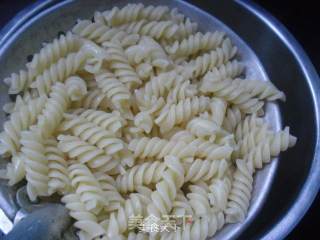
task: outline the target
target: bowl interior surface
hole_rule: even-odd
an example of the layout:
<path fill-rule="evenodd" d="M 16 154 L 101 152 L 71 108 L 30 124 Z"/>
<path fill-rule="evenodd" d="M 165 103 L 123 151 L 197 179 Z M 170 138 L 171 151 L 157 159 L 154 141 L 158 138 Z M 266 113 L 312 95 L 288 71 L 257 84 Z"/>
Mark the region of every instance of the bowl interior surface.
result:
<path fill-rule="evenodd" d="M 176 7 L 189 18 L 198 23 L 199 28 L 202 32 L 220 30 L 226 32 L 234 44 L 238 47 L 239 51 L 237 58 L 246 65 L 246 77 L 266 81 L 271 80 L 280 90 L 284 91 L 287 97 L 286 103 L 275 104 L 270 102 L 266 107 L 266 117 L 274 129 L 280 129 L 282 125 L 289 125 L 292 133 L 298 137 L 297 146 L 280 155 L 280 160 L 276 159 L 255 174 L 254 189 L 251 204 L 247 218 L 243 223 L 226 225 L 214 238 L 220 240 L 233 239 L 237 237 L 244 239 L 251 239 L 261 235 L 272 227 L 271 223 L 275 223 L 285 214 L 297 197 L 310 171 L 314 154 L 316 134 L 315 109 L 312 92 L 303 72 L 295 58 L 280 38 L 270 28 L 239 4 L 232 1 L 215 0 L 210 4 L 203 1 L 189 1 L 201 8 L 198 8 L 186 2 L 165 0 L 142 0 L 133 2 L 141 2 L 147 5 L 167 5 L 171 7 Z M 43 43 L 52 41 L 60 31 L 69 31 L 78 19 L 91 19 L 94 12 L 110 9 L 114 6 L 124 6 L 128 1 L 107 0 L 103 1 L 97 0 L 79 0 L 58 3 L 35 16 L 28 21 L 0 47 L 0 64 L 2 68 L 0 72 L 0 79 L 4 79 L 12 72 L 16 72 L 24 67 L 28 56 L 39 51 Z M 0 84 L 0 106 L 9 101 L 6 85 Z M 0 112 L 0 123 L 4 122 L 6 118 L 5 114 Z M 206 12 L 200 9 L 206 9 Z"/>

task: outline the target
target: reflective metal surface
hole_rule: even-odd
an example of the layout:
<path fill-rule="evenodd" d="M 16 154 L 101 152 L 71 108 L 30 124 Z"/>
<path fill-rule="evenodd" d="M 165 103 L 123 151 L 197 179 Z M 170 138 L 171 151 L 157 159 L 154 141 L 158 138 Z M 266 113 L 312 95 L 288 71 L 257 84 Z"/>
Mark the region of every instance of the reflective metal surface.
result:
<path fill-rule="evenodd" d="M 278 105 L 272 104 L 267 106 L 267 117 L 276 130 L 281 127 L 281 122 L 291 127 L 291 131 L 298 137 L 297 145 L 293 148 L 281 155 L 279 160 L 272 162 L 256 175 L 252 201 L 247 220 L 240 224 L 228 225 L 219 232 L 214 239 L 280 239 L 285 237 L 302 217 L 310 205 L 319 189 L 320 176 L 319 149 L 319 111 L 318 107 L 320 83 L 319 78 L 307 56 L 287 30 L 270 15 L 249 1 L 231 1 L 227 0 L 201 1 L 190 1 L 186 2 L 165 0 L 142 0 L 129 2 L 142 2 L 146 4 L 163 4 L 178 8 L 186 15 L 199 24 L 201 30 L 205 31 L 220 29 L 228 33 L 235 45 L 239 47 L 239 58 L 244 61 L 247 66 L 249 76 L 265 80 L 269 79 L 287 95 L 287 103 Z M 104 0 L 80 0 L 58 1 L 51 0 L 37 2 L 11 21 L 0 33 L 0 63 L 2 67 L 0 74 L 0 80 L 10 73 L 18 70 L 24 66 L 27 56 L 39 50 L 42 42 L 51 40 L 56 37 L 58 32 L 69 30 L 78 18 L 91 18 L 94 11 L 111 8 L 115 4 L 120 6 L 125 4 L 129 1 Z M 4 85 L 0 85 L 0 104 L 8 101 L 7 91 Z M 3 207 L 4 212 L 10 212 L 10 220 L 18 209 L 15 203 Z M 0 117 L 1 122 L 5 120 L 5 115 L 1 112 Z"/>

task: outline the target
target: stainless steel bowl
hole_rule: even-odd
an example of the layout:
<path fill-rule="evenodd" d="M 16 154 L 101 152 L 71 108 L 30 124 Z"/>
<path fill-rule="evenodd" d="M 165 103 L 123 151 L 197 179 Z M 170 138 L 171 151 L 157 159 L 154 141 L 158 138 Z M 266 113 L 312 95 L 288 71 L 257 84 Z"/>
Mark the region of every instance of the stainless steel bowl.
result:
<path fill-rule="evenodd" d="M 319 139 L 319 93 L 320 85 L 319 78 L 312 64 L 298 43 L 282 25 L 264 10 L 249 1 L 231 1 L 227 0 L 201 1 L 140 0 L 131 2 L 141 2 L 147 4 L 163 4 L 178 8 L 193 20 L 199 23 L 200 29 L 204 31 L 219 29 L 226 31 L 240 50 L 239 58 L 243 60 L 248 67 L 248 75 L 265 80 L 269 79 L 287 95 L 287 103 L 268 104 L 266 116 L 276 129 L 281 128 L 282 122 L 290 126 L 292 131 L 298 138 L 298 142 L 296 146 L 283 154 L 256 175 L 252 201 L 248 216 L 245 222 L 226 226 L 223 230 L 218 233 L 215 239 L 282 239 L 290 232 L 306 212 L 318 192 L 320 180 Z M 51 0 L 37 2 L 20 13 L 0 32 L 0 80 L 12 72 L 21 69 L 26 62 L 27 56 L 39 50 L 41 43 L 52 40 L 59 31 L 66 31 L 71 28 L 78 18 L 91 18 L 94 11 L 108 9 L 115 5 L 120 6 L 130 2 L 122 0 L 69 0 L 65 1 Z M 18 209 L 9 204 L 0 195 L 0 205 L 11 219 Z M 8 101 L 7 91 L 2 83 L 0 90 L 0 100 L 2 104 Z M 0 120 L 5 121 L 5 115 L 1 112 Z M 5 190 L 3 183 L 0 187 L 0 192 Z"/>

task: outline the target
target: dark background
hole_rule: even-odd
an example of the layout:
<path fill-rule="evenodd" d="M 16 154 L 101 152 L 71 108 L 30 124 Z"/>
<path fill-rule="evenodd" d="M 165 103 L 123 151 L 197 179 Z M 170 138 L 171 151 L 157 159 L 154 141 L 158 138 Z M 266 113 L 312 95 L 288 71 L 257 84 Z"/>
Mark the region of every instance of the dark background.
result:
<path fill-rule="evenodd" d="M 259 4 L 271 13 L 286 26 L 293 35 L 294 35 L 304 48 L 319 72 L 320 66 L 320 30 L 319 26 L 320 22 L 320 16 L 317 1 L 307 0 L 303 1 L 279 0 L 255 0 L 255 2 Z M 320 222 L 320 195 L 318 194 L 317 198 L 308 212 L 292 233 L 286 238 L 290 240 L 311 239 L 318 239 L 310 236 L 318 236 L 318 231 L 317 226 Z M 27 5 L 34 2 L 30 0 L 0 0 L 0 29 L 8 21 L 19 11 Z"/>

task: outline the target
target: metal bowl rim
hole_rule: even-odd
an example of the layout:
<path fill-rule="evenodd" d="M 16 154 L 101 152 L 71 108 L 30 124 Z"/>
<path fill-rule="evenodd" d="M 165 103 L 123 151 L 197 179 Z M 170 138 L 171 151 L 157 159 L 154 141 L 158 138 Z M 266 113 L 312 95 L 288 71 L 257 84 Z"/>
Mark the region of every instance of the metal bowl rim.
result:
<path fill-rule="evenodd" d="M 315 147 L 313 160 L 308 177 L 303 185 L 299 194 L 296 200 L 281 219 L 279 219 L 272 229 L 262 235 L 260 239 L 283 239 L 291 232 L 305 214 L 310 207 L 316 196 L 320 187 L 320 138 L 319 117 L 320 81 L 317 71 L 309 58 L 301 46 L 291 33 L 287 29 L 287 28 L 268 12 L 257 4 L 250 0 L 235 0 L 235 2 L 250 12 L 258 18 L 272 30 L 277 35 L 290 51 L 293 55 L 301 68 L 304 74 L 310 89 L 312 95 L 314 111 L 315 111 L 315 127 L 316 125 Z M 0 47 L 4 44 L 18 28 L 40 12 L 51 6 L 61 2 L 56 0 L 37 0 L 36 2 L 26 7 L 13 17 L 0 31 Z M 71 2 L 67 0 L 62 2 Z"/>

